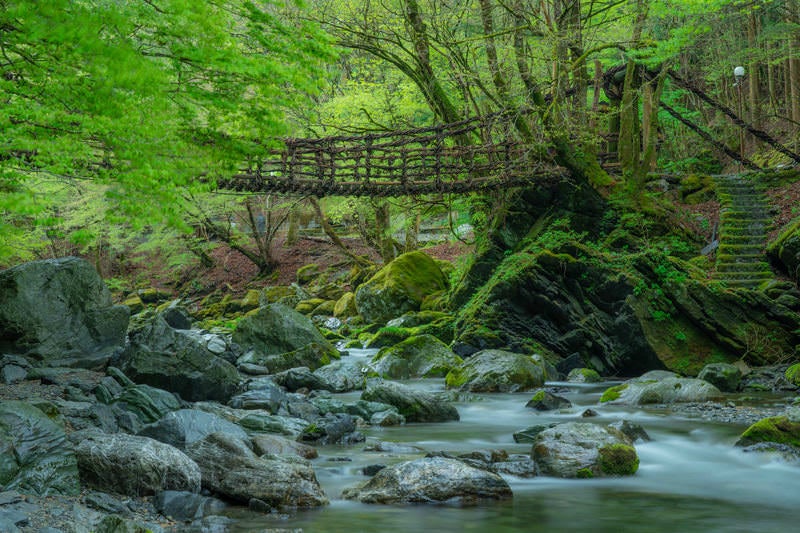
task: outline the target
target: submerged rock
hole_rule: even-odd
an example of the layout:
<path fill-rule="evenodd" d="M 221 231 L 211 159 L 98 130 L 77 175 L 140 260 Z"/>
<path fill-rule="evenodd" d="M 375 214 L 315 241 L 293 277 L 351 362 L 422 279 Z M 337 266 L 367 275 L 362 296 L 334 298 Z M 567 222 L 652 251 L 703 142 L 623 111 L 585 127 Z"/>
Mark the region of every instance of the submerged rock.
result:
<path fill-rule="evenodd" d="M 637 472 L 639 461 L 631 440 L 623 433 L 613 428 L 587 423 L 568 422 L 542 431 L 534 438 L 531 456 L 539 467 L 541 474 L 565 478 L 579 478 L 625 475 L 631 475 Z"/>
<path fill-rule="evenodd" d="M 491 349 L 479 352 L 468 358 L 459 366 L 455 368 L 447 374 L 446 381 L 447 387 L 472 392 L 513 392 L 530 390 L 543 386 L 546 378 L 546 371 L 543 363 L 532 356 L 500 350 Z"/>
<path fill-rule="evenodd" d="M 570 408 L 573 404 L 567 399 L 552 393 L 544 389 L 538 389 L 525 406 L 540 411 L 545 411 Z"/>
<path fill-rule="evenodd" d="M 413 389 L 402 384 L 378 380 L 370 382 L 360 398 L 364 400 L 387 404 L 395 407 L 400 414 L 404 416 L 407 422 L 442 422 L 460 419 L 459 414 L 454 406 L 437 395 Z"/>
<path fill-rule="evenodd" d="M 111 357 L 124 344 L 129 318 L 128 307 L 112 305 L 110 292 L 92 265 L 83 259 L 68 257 L 25 263 L 0 272 L 0 333 L 0 353 L 26 355 L 41 360 L 45 365 L 96 368 L 104 367 Z"/>
<path fill-rule="evenodd" d="M 469 504 L 484 499 L 506 499 L 512 497 L 512 492 L 507 482 L 497 474 L 470 466 L 460 460 L 441 457 L 430 457 L 401 463 L 381 469 L 371 479 L 361 486 L 345 489 L 342 495 L 345 499 L 352 499 L 367 503 L 389 504 L 394 503 L 424 503 L 457 502 Z"/>

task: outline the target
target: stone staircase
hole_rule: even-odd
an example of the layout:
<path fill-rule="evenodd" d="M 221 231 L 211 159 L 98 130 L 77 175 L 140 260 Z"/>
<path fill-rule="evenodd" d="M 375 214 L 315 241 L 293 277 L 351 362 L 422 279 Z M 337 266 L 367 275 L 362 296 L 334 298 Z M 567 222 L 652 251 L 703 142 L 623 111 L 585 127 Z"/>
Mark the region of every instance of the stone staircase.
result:
<path fill-rule="evenodd" d="M 718 197 L 721 204 L 719 242 L 716 258 L 716 273 L 715 278 L 732 288 L 753 289 L 774 276 L 764 253 L 769 227 L 771 220 L 768 200 L 761 187 L 746 176 L 737 175 L 716 176 L 715 183 Z"/>

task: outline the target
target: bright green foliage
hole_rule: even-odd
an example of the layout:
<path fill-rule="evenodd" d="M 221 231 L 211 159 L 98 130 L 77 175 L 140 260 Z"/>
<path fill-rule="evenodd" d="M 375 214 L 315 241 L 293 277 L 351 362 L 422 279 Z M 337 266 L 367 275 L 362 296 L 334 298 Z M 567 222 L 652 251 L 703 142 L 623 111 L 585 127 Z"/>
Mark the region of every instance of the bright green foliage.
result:
<path fill-rule="evenodd" d="M 790 382 L 796 386 L 800 386 L 800 363 L 791 366 L 786 370 L 785 375 L 786 379 Z"/>
<path fill-rule="evenodd" d="M 112 220 L 158 221 L 183 226 L 178 199 L 202 175 L 208 180 L 231 173 L 263 152 L 269 139 L 284 131 L 282 107 L 293 103 L 305 92 L 315 92 L 314 75 L 323 59 L 330 57 L 328 42 L 313 26 L 294 22 L 286 12 L 279 19 L 276 7 L 264 1 L 231 0 L 204 2 L 177 0 L 122 2 L 110 0 L 55 0 L 32 2 L 10 0 L 2 3 L 0 26 L 3 30 L 0 89 L 5 98 L 0 113 L 0 234 L 13 236 L 2 239 L 0 257 L 14 252 L 16 235 L 33 221 L 50 226 L 59 219 L 61 196 L 50 194 L 43 182 L 65 186 L 90 178 L 107 184 L 101 216 L 113 212 Z M 90 231 L 73 232 L 73 239 L 82 244 L 94 238 Z"/>

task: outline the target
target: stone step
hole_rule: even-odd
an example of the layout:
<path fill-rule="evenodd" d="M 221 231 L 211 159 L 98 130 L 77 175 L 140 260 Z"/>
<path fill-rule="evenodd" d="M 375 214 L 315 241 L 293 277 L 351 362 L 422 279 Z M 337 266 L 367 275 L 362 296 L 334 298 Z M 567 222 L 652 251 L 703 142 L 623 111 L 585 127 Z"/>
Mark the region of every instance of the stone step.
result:
<path fill-rule="evenodd" d="M 766 273 L 771 276 L 772 274 L 768 263 L 764 262 L 743 262 L 721 263 L 717 262 L 716 269 L 718 273 L 738 273 L 743 275 L 748 273 L 755 274 Z"/>
<path fill-rule="evenodd" d="M 772 279 L 774 275 L 770 272 L 756 271 L 758 272 L 723 272 L 717 274 L 716 278 L 721 281 L 752 281 L 754 282 Z"/>
<path fill-rule="evenodd" d="M 767 214 L 746 212 L 736 211 L 738 212 L 721 213 L 720 218 L 720 223 L 727 225 L 738 225 L 755 222 L 762 223 L 768 223 L 771 221 L 771 217 Z"/>
<path fill-rule="evenodd" d="M 721 263 L 748 262 L 750 263 L 764 261 L 765 256 L 763 253 L 751 254 L 734 254 L 718 253 L 716 260 L 718 264 Z"/>
<path fill-rule="evenodd" d="M 721 240 L 718 250 L 718 254 L 723 255 L 727 254 L 730 255 L 748 255 L 763 254 L 764 250 L 764 244 L 754 245 L 747 245 L 725 244 L 724 245 Z"/>
<path fill-rule="evenodd" d="M 723 283 L 727 286 L 732 289 L 755 289 L 760 286 L 763 280 L 718 280 Z"/>
<path fill-rule="evenodd" d="M 720 244 L 724 243 L 724 244 L 728 245 L 737 246 L 755 246 L 762 247 L 764 242 L 764 237 L 744 236 L 725 236 L 719 239 Z"/>
<path fill-rule="evenodd" d="M 733 224 L 724 226 L 720 232 L 720 237 L 722 241 L 725 237 L 742 236 L 750 236 L 759 237 L 763 239 L 766 237 L 767 229 L 767 224 L 760 222 L 754 222 L 756 223 L 742 224 Z"/>

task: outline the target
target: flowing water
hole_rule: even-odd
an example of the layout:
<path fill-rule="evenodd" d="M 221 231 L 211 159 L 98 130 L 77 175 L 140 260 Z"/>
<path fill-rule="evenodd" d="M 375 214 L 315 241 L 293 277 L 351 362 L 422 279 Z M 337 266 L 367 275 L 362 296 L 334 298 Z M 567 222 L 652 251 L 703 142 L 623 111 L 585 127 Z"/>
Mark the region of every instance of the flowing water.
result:
<path fill-rule="evenodd" d="M 567 388 L 562 394 L 573 402 L 573 408 L 555 413 L 540 413 L 524 406 L 531 393 L 474 395 L 455 402 L 462 419 L 458 422 L 364 429 L 368 439 L 399 443 L 392 453 L 363 451 L 364 445 L 319 447 L 320 457 L 313 462 L 319 480 L 331 500 L 331 506 L 284 516 L 240 513 L 235 531 L 258 531 L 268 528 L 301 528 L 306 532 L 487 532 L 496 533 L 538 531 L 611 532 L 781 532 L 800 531 L 800 469 L 770 455 L 743 452 L 732 446 L 744 427 L 677 416 L 664 411 L 597 404 L 602 391 L 613 383 L 588 385 L 548 383 Z M 340 499 L 343 488 L 366 481 L 361 469 L 366 465 L 387 464 L 420 457 L 429 451 L 464 452 L 479 449 L 503 449 L 511 453 L 530 453 L 530 444 L 515 444 L 512 433 L 532 425 L 581 420 L 581 412 L 590 407 L 600 414 L 590 421 L 603 424 L 625 419 L 644 426 L 653 441 L 636 444 L 641 469 L 632 477 L 582 480 L 539 477 L 528 479 L 506 477 L 515 495 L 511 501 L 489 502 L 469 507 L 442 505 L 369 505 Z M 443 380 L 415 380 L 412 385 L 430 390 L 444 390 Z M 360 393 L 338 395 L 344 400 L 355 401 Z M 369 352 L 358 351 L 355 356 L 367 356 Z"/>

